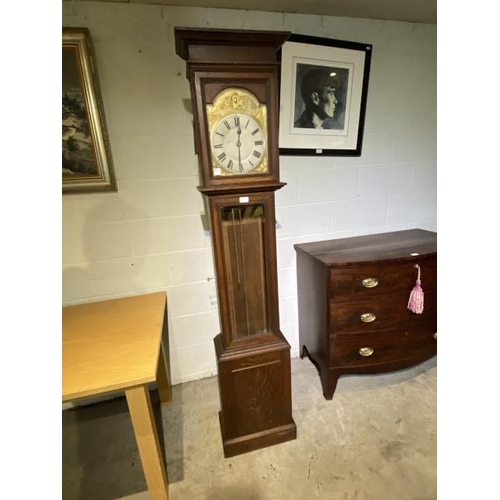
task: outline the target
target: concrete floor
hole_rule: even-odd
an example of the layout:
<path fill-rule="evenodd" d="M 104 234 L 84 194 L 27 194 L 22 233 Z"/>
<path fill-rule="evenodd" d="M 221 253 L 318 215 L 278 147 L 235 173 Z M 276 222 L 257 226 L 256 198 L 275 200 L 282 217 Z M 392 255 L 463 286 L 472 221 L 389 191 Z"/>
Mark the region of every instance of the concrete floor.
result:
<path fill-rule="evenodd" d="M 173 403 L 160 409 L 157 399 L 152 397 L 158 419 L 162 417 L 169 483 L 169 500 L 432 500 L 437 498 L 436 471 L 436 452 L 437 360 L 433 358 L 413 368 L 388 374 L 341 377 L 332 401 L 324 400 L 317 371 L 308 359 L 293 358 L 292 363 L 293 414 L 297 427 L 297 440 L 227 459 L 223 456 L 218 419 L 219 397 L 216 377 L 173 386 Z M 62 500 L 149 500 L 125 399 L 120 398 L 64 411 L 62 418 Z"/>

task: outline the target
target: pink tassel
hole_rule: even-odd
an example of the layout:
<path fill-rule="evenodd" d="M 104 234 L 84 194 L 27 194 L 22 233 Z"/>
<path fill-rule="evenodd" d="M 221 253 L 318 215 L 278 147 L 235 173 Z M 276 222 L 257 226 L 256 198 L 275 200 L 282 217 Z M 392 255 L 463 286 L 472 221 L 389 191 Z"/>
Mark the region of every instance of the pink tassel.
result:
<path fill-rule="evenodd" d="M 413 266 L 418 269 L 418 274 L 417 278 L 416 283 L 410 294 L 407 308 L 414 313 L 418 314 L 422 314 L 424 307 L 424 293 L 421 287 L 421 282 L 420 278 L 421 272 L 420 267 L 417 263 Z"/>

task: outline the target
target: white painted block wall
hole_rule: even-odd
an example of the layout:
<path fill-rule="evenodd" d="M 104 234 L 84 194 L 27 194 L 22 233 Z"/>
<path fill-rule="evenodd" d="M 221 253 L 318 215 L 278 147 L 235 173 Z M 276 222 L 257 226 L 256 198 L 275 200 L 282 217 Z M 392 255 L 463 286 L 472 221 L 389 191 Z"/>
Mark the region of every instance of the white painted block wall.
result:
<path fill-rule="evenodd" d="M 63 306 L 161 290 L 167 290 L 173 384 L 217 374 L 213 338 L 220 331 L 210 234 L 206 229 L 204 200 L 198 190 L 198 162 L 194 154 L 190 95 L 184 61 L 175 55 L 173 27 L 208 27 L 275 30 L 374 44 L 362 156 L 357 158 L 280 157 L 281 180 L 288 184 L 276 194 L 280 313 L 281 329 L 291 345 L 294 358 L 299 353 L 295 256 L 294 243 L 413 228 L 437 230 L 436 135 L 436 26 L 395 22 L 319 16 L 208 9 L 85 2 L 62 2 L 63 27 L 89 27 L 93 40 L 119 192 L 62 196 L 62 229 L 63 247 L 62 286 Z"/>

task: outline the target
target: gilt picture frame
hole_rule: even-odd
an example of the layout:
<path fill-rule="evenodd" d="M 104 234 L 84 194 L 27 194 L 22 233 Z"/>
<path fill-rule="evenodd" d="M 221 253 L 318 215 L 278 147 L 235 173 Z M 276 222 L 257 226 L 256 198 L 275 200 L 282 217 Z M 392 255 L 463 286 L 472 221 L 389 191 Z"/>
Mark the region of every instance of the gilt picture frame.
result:
<path fill-rule="evenodd" d="M 281 66 L 280 81 L 279 140 L 280 155 L 308 156 L 361 156 L 371 60 L 372 44 L 336 40 L 296 34 L 292 34 L 282 47 L 280 53 Z"/>
<path fill-rule="evenodd" d="M 91 36 L 88 28 L 62 28 L 62 194 L 117 191 L 117 187 L 99 83 Z"/>

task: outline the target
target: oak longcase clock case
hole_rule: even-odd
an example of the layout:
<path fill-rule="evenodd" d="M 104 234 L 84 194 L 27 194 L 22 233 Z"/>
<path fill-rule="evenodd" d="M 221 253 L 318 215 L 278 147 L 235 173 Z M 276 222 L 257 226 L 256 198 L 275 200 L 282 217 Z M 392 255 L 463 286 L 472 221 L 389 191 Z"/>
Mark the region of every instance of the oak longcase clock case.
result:
<path fill-rule="evenodd" d="M 290 359 L 290 346 L 279 329 L 274 192 L 284 186 L 279 180 L 278 115 L 278 71 L 277 52 L 290 33 L 254 31 L 175 28 L 177 54 L 187 62 L 187 76 L 190 82 L 193 111 L 195 148 L 200 163 L 201 183 L 198 189 L 206 196 L 209 207 L 216 275 L 221 333 L 214 338 L 221 406 L 219 414 L 224 454 L 228 457 L 296 438 L 296 427 L 292 417 Z"/>

